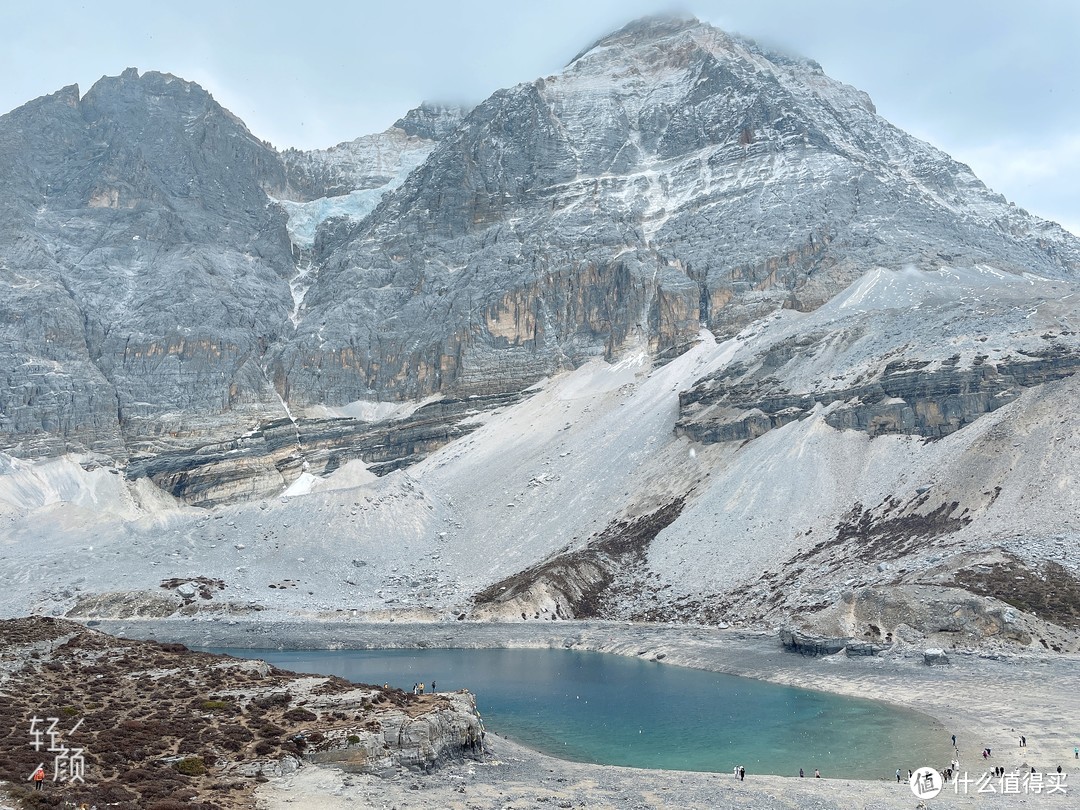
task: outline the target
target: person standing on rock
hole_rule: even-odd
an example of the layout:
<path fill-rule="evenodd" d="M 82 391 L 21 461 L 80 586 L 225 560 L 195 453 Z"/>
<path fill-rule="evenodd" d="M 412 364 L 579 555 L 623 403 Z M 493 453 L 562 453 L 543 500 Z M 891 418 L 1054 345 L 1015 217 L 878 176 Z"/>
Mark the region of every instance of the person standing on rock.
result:
<path fill-rule="evenodd" d="M 739 780 L 744 782 L 745 778 L 745 767 L 741 766 L 739 766 Z"/>
<path fill-rule="evenodd" d="M 819 769 L 815 769 L 815 778 L 821 778 L 821 777 Z"/>
<path fill-rule="evenodd" d="M 952 736 L 952 744 L 955 749 L 956 746 L 956 736 L 954 733 Z"/>
<path fill-rule="evenodd" d="M 737 764 L 733 769 L 733 774 L 736 781 L 738 781 L 739 773 L 739 767 Z"/>
<path fill-rule="evenodd" d="M 45 778 L 45 773 L 43 764 L 40 764 L 30 777 L 34 783 L 34 791 L 40 791 L 43 789 L 43 785 Z"/>
<path fill-rule="evenodd" d="M 901 783 L 901 771 L 898 767 L 895 772 L 896 780 L 898 784 Z"/>
<path fill-rule="evenodd" d="M 1020 737 L 1020 747 L 1026 747 L 1026 738 L 1023 734 Z"/>
<path fill-rule="evenodd" d="M 800 767 L 799 771 L 799 775 L 800 779 L 805 777 L 804 769 Z"/>

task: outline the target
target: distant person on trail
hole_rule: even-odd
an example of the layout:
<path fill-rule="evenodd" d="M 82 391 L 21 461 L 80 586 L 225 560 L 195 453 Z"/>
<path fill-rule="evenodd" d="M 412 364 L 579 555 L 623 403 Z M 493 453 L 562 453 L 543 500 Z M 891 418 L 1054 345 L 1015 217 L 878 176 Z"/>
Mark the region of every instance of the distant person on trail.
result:
<path fill-rule="evenodd" d="M 901 783 L 901 770 L 897 768 L 895 773 L 897 784 Z"/>
<path fill-rule="evenodd" d="M 1020 737 L 1020 747 L 1026 747 L 1026 738 L 1023 734 Z"/>
<path fill-rule="evenodd" d="M 39 765 L 32 775 L 31 778 L 34 783 L 34 790 L 39 791 L 43 789 L 43 785 L 45 778 L 45 773 L 43 765 Z"/>
<path fill-rule="evenodd" d="M 956 736 L 954 733 L 952 736 L 952 744 L 955 749 L 956 746 Z"/>

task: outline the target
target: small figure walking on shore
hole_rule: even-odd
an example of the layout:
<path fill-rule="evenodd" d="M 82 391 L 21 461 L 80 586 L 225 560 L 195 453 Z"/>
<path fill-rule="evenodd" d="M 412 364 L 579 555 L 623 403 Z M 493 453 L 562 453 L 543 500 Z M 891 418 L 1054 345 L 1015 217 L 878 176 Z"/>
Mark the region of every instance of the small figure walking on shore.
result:
<path fill-rule="evenodd" d="M 897 768 L 895 773 L 897 784 L 901 783 L 901 770 Z"/>
<path fill-rule="evenodd" d="M 799 771 L 799 775 L 800 779 L 805 777 L 804 769 L 800 767 Z"/>
<path fill-rule="evenodd" d="M 739 780 L 744 782 L 745 778 L 745 767 L 741 766 L 739 766 Z"/>
<path fill-rule="evenodd" d="M 954 733 L 952 736 L 952 744 L 955 749 L 956 746 L 956 736 Z"/>

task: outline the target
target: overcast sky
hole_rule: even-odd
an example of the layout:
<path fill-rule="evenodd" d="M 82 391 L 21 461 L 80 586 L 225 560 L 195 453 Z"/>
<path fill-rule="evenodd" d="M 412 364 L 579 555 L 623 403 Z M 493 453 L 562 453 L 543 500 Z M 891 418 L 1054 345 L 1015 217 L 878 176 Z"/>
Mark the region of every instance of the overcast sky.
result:
<path fill-rule="evenodd" d="M 169 72 L 201 84 L 259 135 L 278 146 L 323 147 L 381 130 L 424 99 L 477 103 L 497 89 L 556 72 L 584 46 L 638 16 L 669 12 L 689 13 L 718 26 L 818 60 L 829 75 L 869 92 L 882 116 L 969 164 L 987 184 L 1021 206 L 1080 232 L 1080 2 L 1072 0 L 695 0 L 673 5 L 663 0 L 431 0 L 280 3 L 269 0 L 98 1 L 86 3 L 0 0 L 0 113 L 74 82 L 85 92 L 101 75 L 116 75 L 126 67 Z"/>

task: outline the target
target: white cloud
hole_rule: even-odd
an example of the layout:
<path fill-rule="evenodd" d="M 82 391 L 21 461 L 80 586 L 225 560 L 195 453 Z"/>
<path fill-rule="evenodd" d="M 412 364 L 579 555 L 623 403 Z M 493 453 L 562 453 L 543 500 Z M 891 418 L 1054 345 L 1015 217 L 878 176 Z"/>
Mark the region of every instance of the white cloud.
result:
<path fill-rule="evenodd" d="M 1056 221 L 1072 233 L 1080 235 L 1080 197 L 1076 194 L 1074 178 L 1080 177 L 1080 133 L 1065 133 L 1040 141 L 1033 141 L 1010 137 L 980 144 L 954 145 L 950 151 L 954 157 L 968 164 L 977 176 L 989 186 L 1017 204 L 1039 215 Z"/>
<path fill-rule="evenodd" d="M 986 181 L 996 178 L 1009 185 L 1040 182 L 1050 178 L 1058 178 L 1064 172 L 1080 169 L 1080 133 L 1061 135 L 1050 142 L 1029 144 L 1012 139 L 990 143 L 964 150 L 973 167 Z"/>

